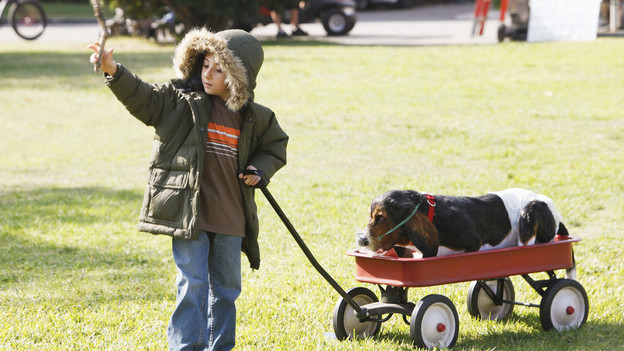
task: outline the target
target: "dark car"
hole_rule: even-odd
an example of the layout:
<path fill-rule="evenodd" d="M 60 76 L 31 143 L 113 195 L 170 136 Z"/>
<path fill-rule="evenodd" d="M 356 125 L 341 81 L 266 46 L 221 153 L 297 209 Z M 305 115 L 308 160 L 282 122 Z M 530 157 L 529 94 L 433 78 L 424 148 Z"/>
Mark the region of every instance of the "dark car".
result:
<path fill-rule="evenodd" d="M 359 10 L 363 10 L 378 5 L 387 5 L 402 8 L 412 7 L 414 0 L 355 0 L 356 4 L 356 8 Z"/>
<path fill-rule="evenodd" d="M 356 22 L 356 2 L 351 0 L 309 0 L 304 7 L 299 10 L 299 23 L 311 23 L 320 20 L 327 34 L 331 36 L 346 35 L 352 30 Z M 259 18 L 251 21 L 238 22 L 235 26 L 249 31 L 258 24 L 265 25 L 271 23 L 270 12 L 262 6 Z M 289 23 L 290 17 L 289 11 L 285 11 L 283 18 L 284 23 Z"/>

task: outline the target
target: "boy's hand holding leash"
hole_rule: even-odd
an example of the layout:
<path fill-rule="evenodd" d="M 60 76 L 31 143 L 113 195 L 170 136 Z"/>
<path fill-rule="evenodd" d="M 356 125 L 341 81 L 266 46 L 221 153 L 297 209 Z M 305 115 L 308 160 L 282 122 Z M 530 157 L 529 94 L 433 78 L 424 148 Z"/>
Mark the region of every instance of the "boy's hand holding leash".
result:
<path fill-rule="evenodd" d="M 261 178 L 263 171 L 259 170 L 253 166 L 249 165 L 246 170 L 239 174 L 239 178 L 243 180 L 246 185 L 250 187 L 263 187 L 263 182 Z"/>

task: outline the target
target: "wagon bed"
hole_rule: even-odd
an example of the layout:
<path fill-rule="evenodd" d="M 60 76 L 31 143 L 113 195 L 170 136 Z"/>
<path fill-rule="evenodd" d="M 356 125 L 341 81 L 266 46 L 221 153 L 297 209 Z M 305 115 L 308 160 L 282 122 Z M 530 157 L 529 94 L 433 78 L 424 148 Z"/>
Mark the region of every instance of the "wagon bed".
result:
<path fill-rule="evenodd" d="M 572 244 L 581 239 L 565 236 L 557 236 L 553 242 L 540 244 L 450 255 L 441 257 L 419 258 L 401 258 L 394 256 L 374 256 L 356 251 L 348 251 L 346 255 L 355 256 L 356 262 L 356 269 L 355 280 L 362 282 L 403 287 L 421 287 L 488 279 L 570 268 L 574 266 L 572 250 Z"/>

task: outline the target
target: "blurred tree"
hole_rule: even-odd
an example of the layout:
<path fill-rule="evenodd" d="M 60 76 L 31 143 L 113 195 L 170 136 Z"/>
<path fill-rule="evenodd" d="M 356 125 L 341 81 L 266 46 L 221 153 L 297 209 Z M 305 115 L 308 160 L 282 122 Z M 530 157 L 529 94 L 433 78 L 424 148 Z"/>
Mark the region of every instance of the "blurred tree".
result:
<path fill-rule="evenodd" d="M 162 0 L 103 0 L 112 9 L 119 8 L 123 9 L 126 17 L 139 20 L 148 19 L 162 15 L 164 11 L 165 5 Z"/>
<path fill-rule="evenodd" d="M 109 7 L 113 9 L 118 7 L 123 9 L 127 18 L 138 19 L 148 19 L 156 17 L 160 18 L 165 12 L 165 6 L 175 11 L 176 16 L 176 20 L 182 23 L 187 30 L 194 27 L 206 27 L 216 31 L 222 30 L 232 26 L 235 23 L 248 20 L 256 17 L 259 12 L 259 0 L 105 0 Z"/>

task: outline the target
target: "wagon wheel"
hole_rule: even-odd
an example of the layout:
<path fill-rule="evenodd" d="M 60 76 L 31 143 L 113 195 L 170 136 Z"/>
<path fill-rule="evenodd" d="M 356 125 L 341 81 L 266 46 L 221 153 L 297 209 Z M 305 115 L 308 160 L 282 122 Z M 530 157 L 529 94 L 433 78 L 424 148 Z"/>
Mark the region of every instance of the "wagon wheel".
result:
<path fill-rule="evenodd" d="M 578 328 L 587 321 L 589 306 L 587 294 L 581 284 L 574 280 L 568 279 L 563 279 L 556 282 L 548 288 L 542 298 L 540 305 L 540 321 L 544 330 L 557 330 L 559 331 Z"/>
<path fill-rule="evenodd" d="M 512 313 L 514 306 L 513 304 L 505 303 L 497 305 L 476 280 L 470 286 L 467 298 L 467 308 L 470 315 L 476 318 L 492 320 L 502 320 Z M 502 299 L 506 301 L 515 301 L 515 294 L 513 284 L 509 278 L 504 278 L 503 292 Z M 497 280 L 484 281 L 494 294 L 497 294 L 498 284 Z"/>
<path fill-rule="evenodd" d="M 341 296 L 336 304 L 333 313 L 333 326 L 336 337 L 340 340 L 348 339 L 362 338 L 374 336 L 380 331 L 381 326 L 381 322 L 366 321 L 362 322 L 356 315 L 355 311 Z M 349 289 L 347 292 L 359 306 L 361 306 L 379 301 L 374 292 L 366 288 L 360 287 Z M 381 315 L 370 316 L 376 319 L 380 319 Z"/>
<path fill-rule="evenodd" d="M 416 345 L 420 348 L 432 348 L 436 347 L 443 348 L 449 348 L 453 346 L 457 340 L 459 329 L 459 324 L 458 315 L 454 305 L 446 296 L 435 295 L 429 295 L 420 300 L 414 309 L 411 316 L 410 327 L 410 335 Z"/>

